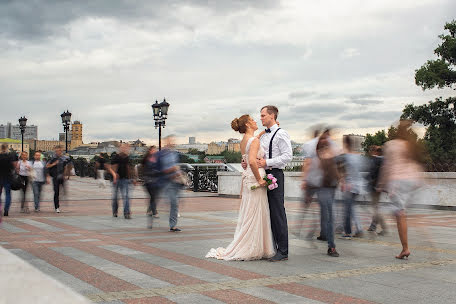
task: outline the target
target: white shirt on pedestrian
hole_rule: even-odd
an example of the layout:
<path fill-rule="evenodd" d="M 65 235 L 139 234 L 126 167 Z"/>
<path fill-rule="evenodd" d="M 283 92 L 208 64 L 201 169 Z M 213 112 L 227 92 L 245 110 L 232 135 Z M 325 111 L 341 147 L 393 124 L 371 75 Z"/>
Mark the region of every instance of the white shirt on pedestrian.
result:
<path fill-rule="evenodd" d="M 19 175 L 24 176 L 29 176 L 29 171 L 31 167 L 31 165 L 29 161 L 26 161 L 20 160 L 18 164 L 19 168 Z"/>
<path fill-rule="evenodd" d="M 282 129 L 278 130 L 279 126 L 275 124 L 270 128 L 271 132 L 270 133 L 266 133 L 261 137 L 260 141 L 262 146 L 266 153 L 266 161 L 267 169 L 277 168 L 278 169 L 285 169 L 286 165 L 291 161 L 293 156 L 292 151 L 291 141 L 289 135 L 286 131 Z M 277 131 L 277 133 L 274 138 L 272 144 L 272 158 L 269 158 L 269 148 L 271 139 Z"/>
<path fill-rule="evenodd" d="M 34 181 L 39 182 L 45 182 L 45 176 L 44 172 L 45 166 L 43 162 L 41 161 L 35 161 L 32 166 L 32 167 L 35 172 L 35 176 Z"/>

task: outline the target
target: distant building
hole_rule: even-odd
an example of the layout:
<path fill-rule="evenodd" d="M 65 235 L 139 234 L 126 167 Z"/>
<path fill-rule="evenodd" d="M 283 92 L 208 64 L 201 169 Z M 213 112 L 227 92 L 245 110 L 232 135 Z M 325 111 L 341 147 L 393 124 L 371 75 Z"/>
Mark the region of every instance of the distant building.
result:
<path fill-rule="evenodd" d="M 365 140 L 365 136 L 361 135 L 351 134 L 347 134 L 349 135 L 343 135 L 343 138 L 347 137 L 347 136 L 351 138 L 352 142 L 352 150 L 355 152 L 363 153 L 364 151 L 362 147 L 362 144 Z"/>
<path fill-rule="evenodd" d="M 65 141 L 65 139 L 66 133 L 59 133 L 59 141 Z M 71 132 L 68 133 L 68 139 L 66 140 L 71 141 L 72 137 Z"/>
<path fill-rule="evenodd" d="M 227 146 L 227 150 L 233 152 L 239 152 L 241 151 L 240 146 L 241 140 L 232 138 L 228 140 Z"/>
<path fill-rule="evenodd" d="M 127 143 L 132 147 L 145 147 L 146 145 L 145 143 L 138 139 L 137 140 L 129 142 Z"/>
<path fill-rule="evenodd" d="M 8 138 L 17 140 L 21 140 L 21 132 L 19 124 L 15 125 L 13 125 L 9 122 L 5 125 L 1 124 L 0 127 L 0 138 Z M 27 125 L 25 129 L 24 136 L 24 140 L 38 139 L 38 126 L 32 125 Z"/>
<path fill-rule="evenodd" d="M 5 125 L 1 124 L 0 127 L 0 138 L 8 138 L 8 130 L 9 130 L 7 125 Z"/>
<path fill-rule="evenodd" d="M 77 120 L 72 123 L 71 134 L 71 139 L 75 140 L 79 140 L 82 141 L 83 133 L 83 126 L 81 122 Z"/>
<path fill-rule="evenodd" d="M 30 149 L 37 151 L 41 151 L 46 152 L 53 151 L 56 146 L 61 146 L 64 150 L 65 148 L 65 140 L 62 141 L 58 140 L 27 140 L 28 144 L 30 145 Z M 70 150 L 78 147 L 82 145 L 83 145 L 81 140 L 78 141 L 74 140 L 70 140 L 72 141 L 68 141 L 68 150 Z"/>
<path fill-rule="evenodd" d="M 184 144 L 180 145 L 176 145 L 175 149 L 179 152 L 182 153 L 186 154 L 187 153 L 191 150 L 196 150 L 202 152 L 206 152 L 208 149 L 208 145 L 206 144 Z"/>
<path fill-rule="evenodd" d="M 22 142 L 23 141 L 14 139 L 6 138 L 2 138 L 4 139 L 0 139 L 0 144 L 7 144 L 8 146 L 8 150 L 12 150 L 18 153 L 22 151 Z M 24 141 L 24 151 L 28 153 L 30 153 L 30 148 L 28 143 Z"/>
<path fill-rule="evenodd" d="M 226 142 L 211 142 L 208 146 L 207 154 L 210 155 L 220 155 L 220 154 L 228 149 L 228 146 Z"/>
<path fill-rule="evenodd" d="M 196 144 L 196 138 L 194 137 L 189 137 L 189 145 L 193 145 Z"/>

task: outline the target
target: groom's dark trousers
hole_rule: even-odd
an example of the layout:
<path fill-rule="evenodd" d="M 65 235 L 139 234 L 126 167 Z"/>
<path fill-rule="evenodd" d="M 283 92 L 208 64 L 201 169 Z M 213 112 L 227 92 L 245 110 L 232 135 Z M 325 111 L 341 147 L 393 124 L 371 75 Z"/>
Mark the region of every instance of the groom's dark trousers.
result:
<path fill-rule="evenodd" d="M 288 255 L 288 230 L 287 219 L 284 204 L 284 175 L 283 170 L 279 169 L 271 169 L 266 171 L 267 174 L 272 174 L 277 180 L 278 184 L 278 188 L 271 190 L 267 191 L 270 212 L 271 226 L 275 245 L 278 251 L 282 254 L 286 256 Z"/>

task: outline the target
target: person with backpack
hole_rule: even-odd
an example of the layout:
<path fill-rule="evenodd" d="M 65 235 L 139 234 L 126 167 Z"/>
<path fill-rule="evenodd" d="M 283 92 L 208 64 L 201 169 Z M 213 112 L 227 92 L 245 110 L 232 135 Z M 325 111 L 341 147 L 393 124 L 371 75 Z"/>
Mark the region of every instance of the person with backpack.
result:
<path fill-rule="evenodd" d="M 34 208 L 35 212 L 40 212 L 40 200 L 41 196 L 42 188 L 45 183 L 49 183 L 46 177 L 46 163 L 41 160 L 41 152 L 35 152 L 34 159 L 31 164 L 31 168 L 32 168 L 30 176 L 32 180 L 32 187 L 34 198 Z"/>
<path fill-rule="evenodd" d="M 69 162 L 69 158 L 63 155 L 62 146 L 55 146 L 55 154 L 52 159 L 48 161 L 46 165 L 46 169 L 48 169 L 48 173 L 52 178 L 54 193 L 54 205 L 56 213 L 60 213 L 60 208 L 59 200 L 60 188 L 64 186 L 64 175 L 65 169 Z"/>
<path fill-rule="evenodd" d="M 0 148 L 0 216 L 1 214 L 1 206 L 2 208 L 1 195 L 5 188 L 5 206 L 3 215 L 8 216 L 9 210 L 11 203 L 11 184 L 12 174 L 15 167 L 17 159 L 15 154 L 8 153 L 8 144 L 2 144 Z"/>

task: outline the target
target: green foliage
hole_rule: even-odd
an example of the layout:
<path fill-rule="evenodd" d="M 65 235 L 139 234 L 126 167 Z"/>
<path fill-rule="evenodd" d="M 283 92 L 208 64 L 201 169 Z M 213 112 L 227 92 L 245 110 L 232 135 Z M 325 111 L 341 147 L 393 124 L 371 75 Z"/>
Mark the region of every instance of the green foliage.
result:
<path fill-rule="evenodd" d="M 187 155 L 182 153 L 179 153 L 179 162 L 182 163 L 195 163 L 195 161 Z"/>
<path fill-rule="evenodd" d="M 292 154 L 294 156 L 298 156 L 302 154 L 302 148 L 300 147 L 295 147 L 294 149 L 293 147 Z"/>
<path fill-rule="evenodd" d="M 426 126 L 427 128 L 424 139 L 425 145 L 433 162 L 456 162 L 456 113 L 455 108 L 456 102 L 456 98 L 451 97 L 444 100 L 440 97 L 423 105 L 415 106 L 412 104 L 408 104 L 404 109 L 401 118 L 406 119 L 411 119 Z"/>
<path fill-rule="evenodd" d="M 434 60 L 428 60 L 420 69 L 416 70 L 415 77 L 415 81 L 416 85 L 421 86 L 423 90 L 435 88 L 453 87 L 456 83 L 456 71 L 454 70 L 456 63 L 456 20 L 453 21 L 445 25 L 444 29 L 449 31 L 450 35 L 445 35 L 443 34 L 438 37 L 443 41 L 433 52 L 437 55 L 438 59 Z"/>
<path fill-rule="evenodd" d="M 373 135 L 367 133 L 364 141 L 362 144 L 363 149 L 366 153 L 369 151 L 369 147 L 372 146 L 381 146 L 386 142 L 389 140 L 389 139 L 386 134 L 385 130 L 380 130 L 382 131 L 378 131 Z"/>
<path fill-rule="evenodd" d="M 206 156 L 205 152 L 200 151 L 196 149 L 190 148 L 192 149 L 189 149 L 187 154 L 198 155 L 199 157 L 197 164 L 198 163 L 204 163 L 204 159 Z"/>
<path fill-rule="evenodd" d="M 423 142 L 429 155 L 428 169 L 435 171 L 446 171 L 455 169 L 456 155 L 456 114 L 455 110 L 456 98 L 451 97 L 444 100 L 440 97 L 423 105 L 416 106 L 412 104 L 408 104 L 403 110 L 402 119 L 411 119 L 427 127 Z M 416 70 L 415 78 L 416 84 L 425 90 L 427 89 L 448 87 L 453 88 L 456 84 L 456 19 L 445 25 L 444 29 L 450 32 L 447 34 L 443 34 L 438 37 L 443 41 L 434 51 L 438 58 L 437 60 L 430 60 L 424 65 L 420 69 Z"/>
<path fill-rule="evenodd" d="M 241 163 L 242 159 L 242 155 L 241 152 L 225 151 L 220 155 L 224 156 L 226 163 Z"/>

